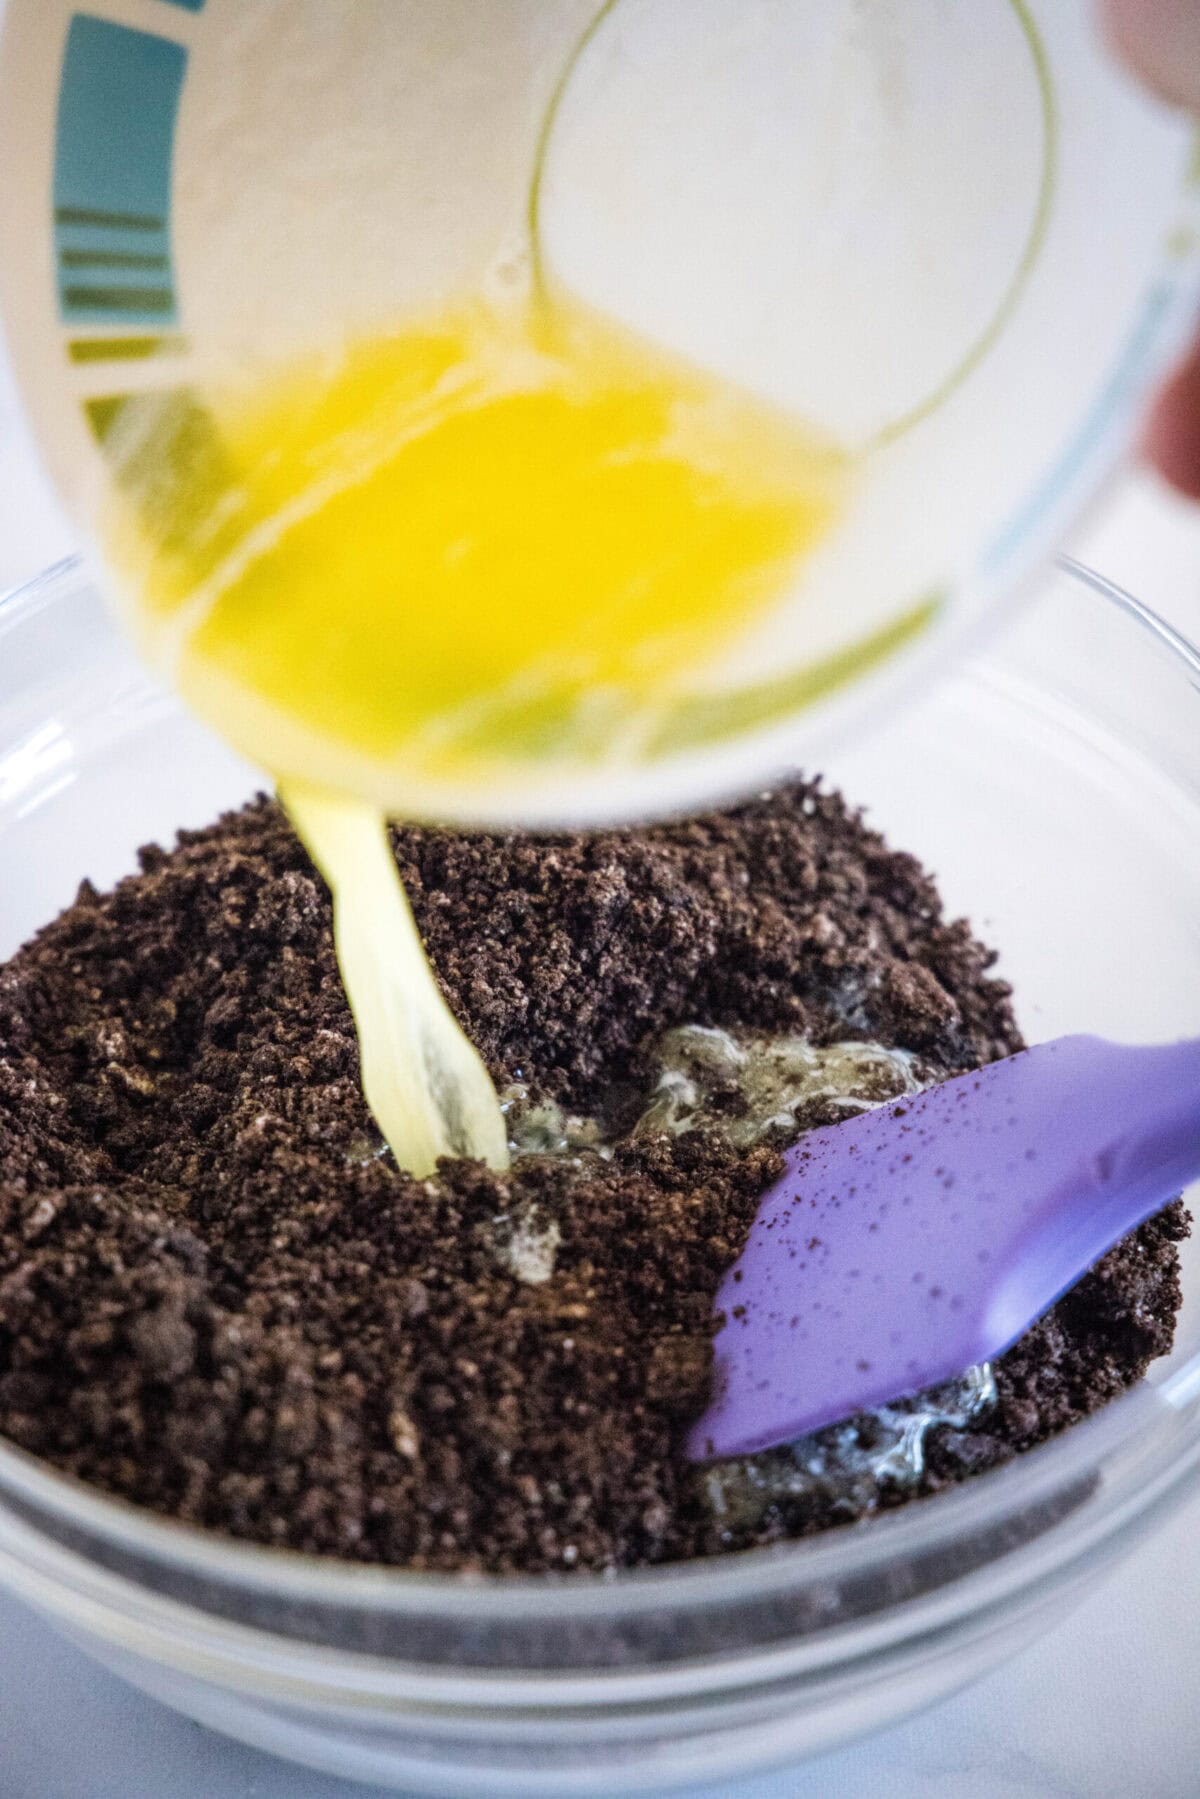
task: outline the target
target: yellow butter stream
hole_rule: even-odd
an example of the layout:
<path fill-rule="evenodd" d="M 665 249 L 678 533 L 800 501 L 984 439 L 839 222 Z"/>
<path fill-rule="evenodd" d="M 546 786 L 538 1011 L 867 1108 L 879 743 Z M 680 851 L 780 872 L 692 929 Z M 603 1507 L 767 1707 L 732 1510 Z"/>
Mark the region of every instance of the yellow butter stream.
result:
<path fill-rule="evenodd" d="M 201 396 L 142 394 L 92 411 L 116 479 L 104 530 L 140 642 L 195 707 L 234 744 L 276 773 L 296 824 L 335 893 L 339 955 L 360 1034 L 368 1099 L 401 1164 L 424 1174 L 440 1153 L 475 1154 L 501 1165 L 507 1156 L 501 1115 L 479 1059 L 453 1023 L 427 970 L 382 832 L 382 814 L 412 814 L 426 785 L 531 762 L 636 755 L 640 732 L 782 594 L 834 518 L 849 470 L 841 453 L 777 411 L 570 303 L 492 307 L 469 301 L 347 350 Z"/>

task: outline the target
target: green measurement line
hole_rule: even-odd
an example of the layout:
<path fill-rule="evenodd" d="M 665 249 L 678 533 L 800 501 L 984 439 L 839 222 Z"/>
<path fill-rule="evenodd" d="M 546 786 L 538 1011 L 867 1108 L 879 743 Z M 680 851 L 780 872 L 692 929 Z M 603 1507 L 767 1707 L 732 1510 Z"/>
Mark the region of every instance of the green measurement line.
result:
<path fill-rule="evenodd" d="M 70 308 L 167 314 L 173 311 L 175 302 L 173 293 L 168 289 L 145 289 L 134 286 L 111 286 L 105 287 L 67 286 L 62 291 L 63 302 Z"/>
<path fill-rule="evenodd" d="M 152 270 L 169 270 L 169 258 L 164 254 L 64 248 L 59 251 L 59 260 L 62 267 L 75 269 L 90 268 L 122 268 Z"/>
<path fill-rule="evenodd" d="M 76 339 L 68 343 L 68 354 L 72 363 L 81 364 L 113 360 L 140 360 L 157 356 L 182 353 L 186 346 L 186 340 L 180 335 L 150 335 Z"/>
<path fill-rule="evenodd" d="M 94 226 L 131 231 L 166 231 L 166 219 L 133 213 L 73 206 L 60 206 L 55 209 L 55 216 L 58 223 L 64 225 Z"/>

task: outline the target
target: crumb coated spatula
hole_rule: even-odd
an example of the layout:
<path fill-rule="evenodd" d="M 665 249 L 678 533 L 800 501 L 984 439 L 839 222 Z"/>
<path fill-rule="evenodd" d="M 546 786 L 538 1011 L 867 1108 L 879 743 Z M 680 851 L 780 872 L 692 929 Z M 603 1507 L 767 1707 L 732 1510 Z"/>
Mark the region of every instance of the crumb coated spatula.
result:
<path fill-rule="evenodd" d="M 785 1173 L 762 1199 L 744 1251 L 722 1282 L 715 1305 L 726 1316 L 715 1342 L 714 1402 L 694 1427 L 687 1447 L 695 1460 L 761 1450 L 945 1379 L 1003 1351 L 1106 1251 L 1200 1175 L 1200 1039 L 1161 1047 L 1128 1047 L 1083 1035 L 1060 1038 L 804 1137 L 787 1152 Z"/>

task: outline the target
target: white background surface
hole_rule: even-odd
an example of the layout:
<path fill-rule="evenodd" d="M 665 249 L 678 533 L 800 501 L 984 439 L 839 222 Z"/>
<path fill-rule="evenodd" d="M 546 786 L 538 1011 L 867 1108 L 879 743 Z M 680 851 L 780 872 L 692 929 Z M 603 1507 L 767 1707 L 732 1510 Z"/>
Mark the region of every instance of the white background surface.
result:
<path fill-rule="evenodd" d="M 904 1726 L 795 1769 L 725 1791 L 726 1799 L 1071 1799 L 1196 1799 L 1200 1792 L 1200 1494 L 1049 1636 L 979 1685 Z M 365 1789 L 294 1769 L 223 1741 L 134 1694 L 100 1671 L 14 1602 L 0 1595 L 0 1799 L 350 1799 Z M 1070 548 L 1136 592 L 1191 635 L 1200 635 L 1200 512 L 1174 500 L 1145 475 L 1128 478 Z M 0 590 L 15 585 L 74 548 L 73 533 L 38 471 L 0 356 Z"/>

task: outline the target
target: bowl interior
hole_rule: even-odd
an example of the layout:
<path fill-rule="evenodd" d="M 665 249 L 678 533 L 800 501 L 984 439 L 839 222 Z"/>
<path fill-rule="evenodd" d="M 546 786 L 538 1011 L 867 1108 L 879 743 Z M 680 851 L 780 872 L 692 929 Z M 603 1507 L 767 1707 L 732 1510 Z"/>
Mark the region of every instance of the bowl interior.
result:
<path fill-rule="evenodd" d="M 1000 952 L 999 970 L 1013 981 L 1022 1028 L 1034 1040 L 1077 1029 L 1148 1042 L 1196 1032 L 1200 1022 L 1200 701 L 1187 663 L 1163 648 L 1149 627 L 1061 576 L 1017 628 L 881 732 L 838 757 L 827 773 L 896 843 L 917 853 L 937 876 L 950 914 L 964 913 Z M 134 867 L 138 845 L 205 822 L 265 784 L 262 776 L 223 748 L 144 673 L 112 629 L 84 572 L 71 565 L 0 604 L 0 855 L 21 878 L 0 884 L 0 958 L 70 900 L 82 876 L 106 885 Z M 1151 1376 L 1185 1410 L 1200 1383 L 1200 1246 L 1184 1246 L 1186 1302 L 1174 1352 Z"/>

